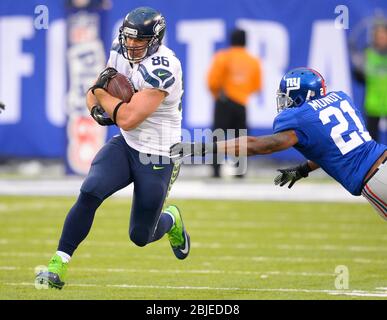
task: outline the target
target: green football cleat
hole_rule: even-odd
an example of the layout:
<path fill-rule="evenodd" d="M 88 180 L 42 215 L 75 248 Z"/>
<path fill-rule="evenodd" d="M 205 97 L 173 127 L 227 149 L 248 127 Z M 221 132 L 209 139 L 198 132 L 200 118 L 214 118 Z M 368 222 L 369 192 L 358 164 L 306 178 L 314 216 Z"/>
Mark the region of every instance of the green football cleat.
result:
<path fill-rule="evenodd" d="M 48 285 L 48 287 L 53 288 L 60 289 L 64 286 L 65 282 L 63 282 L 67 270 L 68 264 L 62 261 L 61 257 L 56 254 L 51 258 L 48 266 L 48 270 L 40 272 L 36 277 L 36 282 L 42 285 Z"/>
<path fill-rule="evenodd" d="M 178 259 L 184 259 L 188 256 L 190 249 L 190 238 L 184 226 L 183 222 L 182 217 L 177 206 L 171 205 L 164 210 L 168 212 L 174 216 L 175 222 L 171 229 L 168 233 L 168 237 L 173 251 L 175 255 Z"/>

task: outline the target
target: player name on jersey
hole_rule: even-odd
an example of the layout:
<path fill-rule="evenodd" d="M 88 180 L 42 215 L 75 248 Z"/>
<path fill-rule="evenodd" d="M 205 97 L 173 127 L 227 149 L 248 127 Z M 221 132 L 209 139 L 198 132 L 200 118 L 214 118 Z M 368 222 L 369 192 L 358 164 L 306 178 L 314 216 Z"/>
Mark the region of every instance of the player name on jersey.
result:
<path fill-rule="evenodd" d="M 341 100 L 343 100 L 339 95 L 334 92 L 331 92 L 326 96 L 320 99 L 313 100 L 308 102 L 309 105 L 316 111 L 321 108 L 323 108 L 329 105 L 334 102 Z"/>

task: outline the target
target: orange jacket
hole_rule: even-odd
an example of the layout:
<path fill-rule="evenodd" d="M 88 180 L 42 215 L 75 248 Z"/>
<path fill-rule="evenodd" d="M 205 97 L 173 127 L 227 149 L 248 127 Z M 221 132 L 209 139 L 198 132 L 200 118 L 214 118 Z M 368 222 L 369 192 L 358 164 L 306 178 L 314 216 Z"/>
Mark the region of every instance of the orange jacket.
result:
<path fill-rule="evenodd" d="M 262 75 L 260 61 L 247 52 L 247 50 L 243 47 L 232 46 L 230 48 L 222 50 L 215 54 L 213 61 L 208 74 L 208 86 L 215 99 L 219 96 L 220 92 L 223 91 L 227 97 L 236 102 L 246 106 L 249 96 L 253 93 L 261 90 L 262 84 Z"/>

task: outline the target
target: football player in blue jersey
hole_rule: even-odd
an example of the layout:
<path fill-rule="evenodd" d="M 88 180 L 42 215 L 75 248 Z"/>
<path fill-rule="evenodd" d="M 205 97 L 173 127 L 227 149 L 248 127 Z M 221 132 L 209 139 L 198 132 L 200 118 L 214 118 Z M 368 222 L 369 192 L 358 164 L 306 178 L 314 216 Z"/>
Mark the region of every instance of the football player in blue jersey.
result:
<path fill-rule="evenodd" d="M 186 156 L 218 153 L 241 156 L 248 155 L 269 154 L 294 147 L 308 159 L 305 163 L 293 168 L 279 169 L 280 173 L 275 179 L 275 184 L 282 186 L 290 182 L 288 187 L 291 188 L 295 182 L 302 178 L 307 177 L 310 172 L 320 167 L 352 194 L 356 196 L 363 195 L 383 218 L 387 220 L 387 146 L 373 141 L 366 129 L 361 114 L 349 96 L 342 91 L 326 92 L 325 80 L 318 71 L 308 68 L 296 68 L 286 73 L 281 80 L 277 96 L 277 108 L 278 114 L 274 120 L 273 127 L 274 134 L 266 136 L 253 137 L 249 136 L 215 143 L 178 143 L 172 146 L 170 150 L 172 158 L 179 159 Z"/>

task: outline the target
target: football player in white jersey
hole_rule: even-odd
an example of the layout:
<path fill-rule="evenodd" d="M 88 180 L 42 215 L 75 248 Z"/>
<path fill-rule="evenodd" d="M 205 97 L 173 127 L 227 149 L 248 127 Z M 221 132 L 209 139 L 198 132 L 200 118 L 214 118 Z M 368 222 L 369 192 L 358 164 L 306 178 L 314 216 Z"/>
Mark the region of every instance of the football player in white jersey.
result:
<path fill-rule="evenodd" d="M 57 251 L 49 262 L 48 270 L 40 273 L 35 277 L 38 284 L 46 284 L 50 287 L 62 289 L 68 264 L 73 253 L 89 232 L 97 209 L 107 197 L 130 184 L 135 184 L 130 219 L 129 237 L 136 245 L 141 246 L 160 239 L 164 234 L 168 234 L 169 242 L 177 259 L 184 259 L 188 256 L 190 248 L 190 238 L 185 228 L 178 208 L 172 205 L 162 210 L 170 188 L 177 177 L 180 168 L 169 159 L 169 147 L 181 140 L 181 100 L 183 92 L 181 64 L 172 51 L 161 44 L 166 26 L 164 17 L 154 9 L 146 7 L 140 7 L 127 14 L 119 31 L 119 37 L 113 43 L 107 68 L 102 72 L 96 82 L 87 93 L 87 105 L 94 119 L 101 125 L 110 125 L 115 124 L 120 128 L 121 134 L 114 137 L 104 145 L 93 161 L 88 175 L 82 185 L 78 199 L 67 215 Z M 105 89 L 109 80 L 118 72 L 127 76 L 133 84 L 136 91 L 128 104 L 108 94 Z"/>

